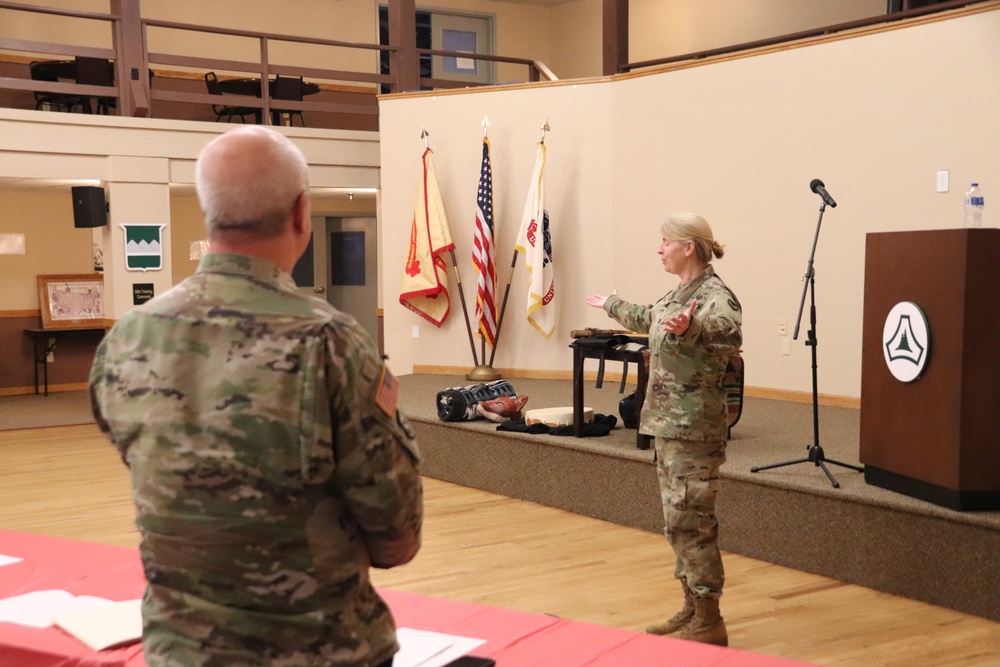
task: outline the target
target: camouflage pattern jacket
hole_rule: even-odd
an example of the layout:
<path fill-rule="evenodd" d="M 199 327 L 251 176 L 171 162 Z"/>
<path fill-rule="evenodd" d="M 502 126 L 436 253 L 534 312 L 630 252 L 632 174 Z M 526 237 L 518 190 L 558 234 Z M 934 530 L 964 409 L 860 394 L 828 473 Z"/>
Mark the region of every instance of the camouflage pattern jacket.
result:
<path fill-rule="evenodd" d="M 130 468 L 141 543 L 140 551 L 148 583 L 143 605 L 145 658 L 149 667 L 368 665 L 386 660 L 398 650 L 393 619 L 369 580 L 369 566 L 388 567 L 408 562 L 421 546 L 422 489 L 417 467 L 419 458 L 410 425 L 396 409 L 397 380 L 388 372 L 366 332 L 351 317 L 298 291 L 291 277 L 269 261 L 240 255 L 208 254 L 193 277 L 122 317 L 98 348 L 90 379 L 93 408 L 97 423 Z"/>
<path fill-rule="evenodd" d="M 726 441 L 728 432 L 726 400 L 723 378 L 729 356 L 739 350 L 742 343 L 741 324 L 741 305 L 710 264 L 702 273 L 688 284 L 680 285 L 653 305 L 645 306 L 632 304 L 615 295 L 609 296 L 603 308 L 615 320 L 632 331 L 648 332 L 651 360 L 647 392 L 640 417 L 641 433 L 672 439 L 706 441 Z M 681 336 L 664 332 L 665 321 L 686 309 L 692 299 L 697 299 L 697 307 L 688 330 Z"/>

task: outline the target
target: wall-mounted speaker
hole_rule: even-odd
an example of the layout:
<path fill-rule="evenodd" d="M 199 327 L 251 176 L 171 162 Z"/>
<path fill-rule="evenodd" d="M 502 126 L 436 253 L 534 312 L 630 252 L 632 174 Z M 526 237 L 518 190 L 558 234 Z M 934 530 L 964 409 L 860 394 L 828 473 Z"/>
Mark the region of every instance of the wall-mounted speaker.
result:
<path fill-rule="evenodd" d="M 92 228 L 104 226 L 107 222 L 107 209 L 105 199 L 105 193 L 103 187 L 89 186 L 76 186 L 71 188 L 73 201 L 74 227 L 79 228 Z"/>

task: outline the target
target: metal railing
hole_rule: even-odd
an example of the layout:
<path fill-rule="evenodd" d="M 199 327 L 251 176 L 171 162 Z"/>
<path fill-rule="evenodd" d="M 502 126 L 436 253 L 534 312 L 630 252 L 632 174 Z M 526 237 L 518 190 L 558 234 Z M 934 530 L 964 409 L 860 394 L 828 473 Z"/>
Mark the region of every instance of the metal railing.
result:
<path fill-rule="evenodd" d="M 116 49 L 111 49 L 68 45 L 55 43 L 13 39 L 0 37 L 0 49 L 36 55 L 104 58 L 113 61 L 117 55 Z M 118 97 L 118 87 L 93 86 L 71 83 L 41 81 L 12 77 L 0 77 L 0 88 L 89 97 Z M 121 15 L 78 11 L 41 7 L 32 7 L 10 2 L 0 2 L 0 9 L 29 11 L 33 13 L 107 22 L 110 26 L 113 44 L 120 44 L 122 39 L 121 30 Z"/>
<path fill-rule="evenodd" d="M 203 79 L 206 72 L 244 73 L 263 83 L 278 75 L 302 77 L 318 82 L 319 101 L 280 100 L 281 110 L 318 112 L 353 121 L 377 125 L 377 97 L 381 86 L 388 86 L 390 92 L 402 92 L 397 75 L 379 73 L 379 58 L 373 57 L 372 71 L 309 66 L 297 66 L 275 62 L 271 55 L 275 44 L 296 44 L 328 51 L 339 49 L 392 53 L 417 60 L 422 53 L 526 66 L 528 81 L 553 80 L 557 79 L 544 64 L 527 59 L 449 51 L 410 49 L 406 52 L 394 45 L 360 43 L 251 31 L 240 31 L 203 25 L 132 17 L 126 13 L 97 13 L 32 6 L 0 0 L 0 9 L 108 23 L 113 48 L 100 48 L 0 37 L 0 52 L 23 54 L 6 60 L 25 63 L 37 59 L 90 57 L 106 59 L 114 63 L 114 85 L 110 87 L 86 85 L 65 81 L 53 82 L 10 76 L 0 77 L 0 90 L 50 93 L 87 98 L 113 99 L 119 116 L 146 116 L 158 102 L 203 105 L 207 119 L 212 105 L 239 106 L 257 109 L 262 119 L 270 119 L 275 105 L 269 85 L 259 85 L 259 96 L 226 94 L 223 99 L 209 93 Z M 206 35 L 205 44 L 221 36 L 255 40 L 259 58 L 242 60 L 148 50 L 150 31 L 176 31 Z M 477 87 L 485 84 L 472 81 L 459 81 L 423 78 L 419 85 L 430 88 Z M 158 84 L 167 80 L 189 82 L 186 90 L 173 90 Z"/>

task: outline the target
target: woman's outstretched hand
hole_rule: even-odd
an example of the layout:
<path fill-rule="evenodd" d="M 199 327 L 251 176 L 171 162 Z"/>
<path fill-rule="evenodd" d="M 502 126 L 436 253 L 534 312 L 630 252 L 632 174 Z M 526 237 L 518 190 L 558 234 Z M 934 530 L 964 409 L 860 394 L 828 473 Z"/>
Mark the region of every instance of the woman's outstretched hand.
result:
<path fill-rule="evenodd" d="M 598 308 L 603 308 L 608 296 L 605 295 L 595 294 L 586 297 L 585 299 L 587 304 L 593 307 Z M 611 294 L 616 295 L 618 290 L 614 290 Z"/>
<path fill-rule="evenodd" d="M 665 322 L 664 329 L 666 332 L 679 335 L 683 335 L 688 329 L 693 318 L 693 315 L 697 305 L 697 301 L 693 298 L 686 310 L 672 317 Z"/>

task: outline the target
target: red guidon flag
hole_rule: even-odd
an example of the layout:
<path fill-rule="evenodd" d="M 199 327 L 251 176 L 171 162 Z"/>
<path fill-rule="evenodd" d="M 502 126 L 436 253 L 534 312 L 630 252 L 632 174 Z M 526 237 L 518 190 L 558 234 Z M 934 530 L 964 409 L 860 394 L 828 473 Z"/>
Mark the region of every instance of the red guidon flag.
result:
<path fill-rule="evenodd" d="M 431 149 L 426 149 L 423 155 L 423 171 L 412 224 L 409 249 L 401 286 L 400 303 L 438 327 L 442 326 L 450 311 L 450 300 L 447 283 L 447 270 L 443 254 L 455 248 L 450 231 L 433 166 Z"/>

